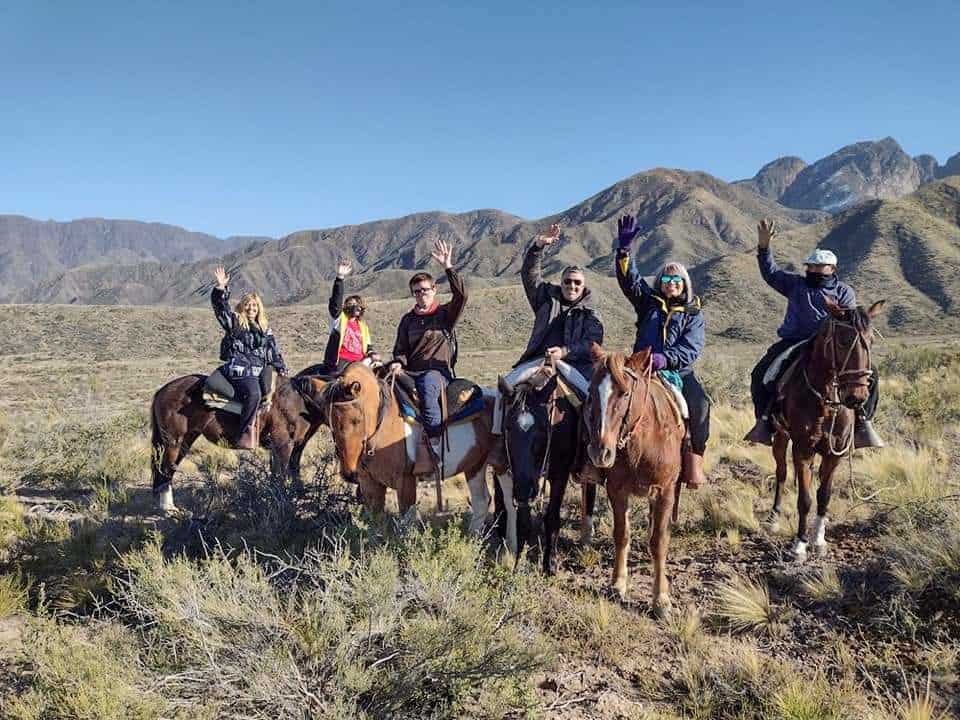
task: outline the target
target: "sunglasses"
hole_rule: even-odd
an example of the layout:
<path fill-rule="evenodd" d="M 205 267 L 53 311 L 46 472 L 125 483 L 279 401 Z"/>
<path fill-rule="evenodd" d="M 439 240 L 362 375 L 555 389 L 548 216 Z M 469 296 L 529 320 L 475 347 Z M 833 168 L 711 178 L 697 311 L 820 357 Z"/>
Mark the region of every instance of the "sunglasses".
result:
<path fill-rule="evenodd" d="M 564 279 L 562 281 L 563 285 L 573 286 L 575 287 L 583 285 L 585 281 L 574 279 Z"/>
<path fill-rule="evenodd" d="M 361 306 L 359 304 L 355 304 L 351 303 L 352 304 L 346 304 L 344 308 L 345 312 L 350 313 L 357 312 L 361 310 Z"/>
<path fill-rule="evenodd" d="M 660 279 L 662 283 L 683 283 L 684 279 L 681 275 L 662 275 Z"/>
<path fill-rule="evenodd" d="M 423 295 L 434 291 L 434 287 L 420 287 L 412 289 L 413 295 Z"/>

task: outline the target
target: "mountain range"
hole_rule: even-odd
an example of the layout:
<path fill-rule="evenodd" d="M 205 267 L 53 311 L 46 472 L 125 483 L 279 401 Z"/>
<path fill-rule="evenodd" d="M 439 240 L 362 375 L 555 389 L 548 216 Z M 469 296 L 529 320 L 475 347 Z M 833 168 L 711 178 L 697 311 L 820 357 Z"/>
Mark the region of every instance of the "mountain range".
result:
<path fill-rule="evenodd" d="M 753 253 L 756 224 L 761 217 L 774 218 L 782 229 L 777 255 L 794 265 L 817 243 L 836 250 L 841 258 L 841 271 L 863 294 L 896 293 L 887 320 L 897 330 L 936 332 L 920 322 L 939 315 L 948 326 L 958 326 L 956 263 L 960 258 L 960 182 L 960 152 L 941 166 L 929 154 L 910 158 L 891 137 L 879 141 L 855 143 L 811 164 L 789 155 L 765 164 L 753 178 L 728 183 L 702 172 L 658 168 L 626 178 L 560 213 L 531 221 L 494 209 L 458 213 L 430 212 L 336 228 L 295 232 L 283 238 L 216 238 L 170 226 L 129 221 L 82 220 L 69 223 L 39 222 L 15 216 L 0 216 L 0 298 L 7 302 L 106 304 L 198 304 L 206 301 L 214 264 L 226 264 L 238 288 L 257 288 L 271 304 L 324 304 L 338 256 L 352 259 L 359 272 L 348 280 L 350 289 L 381 297 L 401 296 L 411 270 L 429 267 L 432 242 L 438 237 L 457 244 L 456 265 L 470 276 L 471 287 L 515 284 L 525 245 L 538 229 L 560 221 L 564 234 L 545 262 L 548 273 L 576 263 L 599 275 L 611 275 L 616 218 L 627 211 L 637 215 L 642 232 L 635 244 L 637 264 L 650 275 L 669 257 L 689 265 L 698 293 L 721 310 L 713 331 L 748 338 L 751 318 L 767 304 L 780 302 L 759 280 Z"/>

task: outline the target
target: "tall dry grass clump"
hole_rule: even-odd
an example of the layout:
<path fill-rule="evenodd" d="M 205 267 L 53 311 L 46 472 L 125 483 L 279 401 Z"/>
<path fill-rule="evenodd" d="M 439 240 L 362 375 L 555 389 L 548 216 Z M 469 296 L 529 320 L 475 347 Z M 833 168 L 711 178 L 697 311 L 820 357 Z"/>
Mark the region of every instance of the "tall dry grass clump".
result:
<path fill-rule="evenodd" d="M 731 579 L 718 583 L 716 587 L 717 604 L 716 613 L 733 632 L 746 632 L 757 629 L 769 629 L 777 619 L 778 613 L 770 598 L 769 591 L 766 583 L 735 574 Z"/>

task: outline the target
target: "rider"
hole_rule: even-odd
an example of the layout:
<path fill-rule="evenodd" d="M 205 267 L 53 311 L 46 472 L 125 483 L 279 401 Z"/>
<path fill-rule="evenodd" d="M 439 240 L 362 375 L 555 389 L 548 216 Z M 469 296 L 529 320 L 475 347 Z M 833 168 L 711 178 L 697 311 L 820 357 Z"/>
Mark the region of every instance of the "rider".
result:
<path fill-rule="evenodd" d="M 328 309 L 332 322 L 324 356 L 324 370 L 331 374 L 339 372 L 350 362 L 367 360 L 376 361 L 379 357 L 371 344 L 369 327 L 363 318 L 366 308 L 366 304 L 360 295 L 352 295 L 343 300 L 344 288 L 344 278 L 353 270 L 349 260 L 340 260 L 328 304 Z"/>
<path fill-rule="evenodd" d="M 630 245 L 640 231 L 634 217 L 628 214 L 619 218 L 615 267 L 619 287 L 636 311 L 636 333 L 633 352 L 650 347 L 652 369 L 659 372 L 663 379 L 680 387 L 688 408 L 689 422 L 689 442 L 684 443 L 684 482 L 692 489 L 704 484 L 703 458 L 710 432 L 710 401 L 692 366 L 702 352 L 705 341 L 705 320 L 699 297 L 695 296 L 687 269 L 679 262 L 667 262 L 658 274 L 652 288 L 643 278 L 630 258 Z"/>
<path fill-rule="evenodd" d="M 287 375 L 287 369 L 268 323 L 267 315 L 260 296 L 253 292 L 245 294 L 232 311 L 229 306 L 228 275 L 223 267 L 219 265 L 214 272 L 217 285 L 212 289 L 211 300 L 218 321 L 226 332 L 221 344 L 221 359 L 227 360 L 218 370 L 232 384 L 236 398 L 242 405 L 240 426 L 242 431 L 235 444 L 238 449 L 252 449 L 256 447 L 253 425 L 261 398 L 269 396 L 272 390 L 275 369 L 282 375 Z"/>
<path fill-rule="evenodd" d="M 439 239 L 435 243 L 431 256 L 443 265 L 453 296 L 450 302 L 440 305 L 436 298 L 437 286 L 433 276 L 425 272 L 418 272 L 409 280 L 409 287 L 415 302 L 414 307 L 401 318 L 393 351 L 393 359 L 389 364 L 390 373 L 396 374 L 402 369 L 414 379 L 419 399 L 425 439 L 418 448 L 414 474 L 427 475 L 439 466 L 442 440 L 442 422 L 441 397 L 448 383 L 453 380 L 457 352 L 454 328 L 466 305 L 467 295 L 463 281 L 452 265 L 452 246 Z"/>
<path fill-rule="evenodd" d="M 824 299 L 828 297 L 844 308 L 854 308 L 856 304 L 855 292 L 836 276 L 837 257 L 831 250 L 815 249 L 804 261 L 805 275 L 783 271 L 775 262 L 769 243 L 776 233 L 775 223 L 763 219 L 758 226 L 758 262 L 761 274 L 766 283 L 788 300 L 784 321 L 777 332 L 780 339 L 769 348 L 753 370 L 751 377 L 751 393 L 757 422 L 744 439 L 749 441 L 772 445 L 773 431 L 769 416 L 774 398 L 774 386 L 765 384 L 764 377 L 773 361 L 790 348 L 804 344 L 816 335 L 820 323 L 828 314 Z M 869 397 L 863 407 L 857 410 L 855 425 L 855 447 L 883 447 L 884 443 L 870 424 L 878 401 L 878 383 L 875 369 L 870 378 Z"/>
<path fill-rule="evenodd" d="M 521 270 L 522 281 L 527 298 L 535 315 L 534 324 L 527 347 L 509 374 L 502 378 L 501 383 L 508 390 L 531 376 L 546 362 L 555 367 L 571 385 L 584 395 L 587 393 L 592 372 L 591 343 L 603 344 L 604 331 L 601 321 L 592 304 L 591 290 L 587 287 L 583 270 L 575 266 L 566 267 L 561 274 L 561 285 L 543 281 L 541 267 L 544 248 L 553 244 L 560 236 L 560 224 L 553 224 L 546 232 L 538 234 L 528 248 Z M 507 461 L 502 432 L 503 413 L 502 402 L 502 388 L 498 386 L 492 432 L 497 438 L 497 443 L 492 451 L 491 462 L 496 465 L 504 465 Z"/>

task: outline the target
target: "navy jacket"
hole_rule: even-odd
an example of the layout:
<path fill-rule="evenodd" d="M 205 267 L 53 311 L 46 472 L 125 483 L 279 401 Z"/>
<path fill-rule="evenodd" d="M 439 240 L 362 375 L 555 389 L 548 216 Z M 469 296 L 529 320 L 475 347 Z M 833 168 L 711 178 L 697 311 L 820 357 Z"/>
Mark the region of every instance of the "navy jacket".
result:
<path fill-rule="evenodd" d="M 799 342 L 815 335 L 821 322 L 828 314 L 824 297 L 830 297 L 843 308 L 852 308 L 856 306 L 856 299 L 854 291 L 834 275 L 821 287 L 813 288 L 808 287 L 804 275 L 784 271 L 775 263 L 771 249 L 758 249 L 758 262 L 761 274 L 769 286 L 788 299 L 784 322 L 777 331 L 778 336 L 785 339 Z"/>
<path fill-rule="evenodd" d="M 662 353 L 667 358 L 667 368 L 682 373 L 687 372 L 703 350 L 705 339 L 705 324 L 698 297 L 688 298 L 689 282 L 684 283 L 684 303 L 671 305 L 642 278 L 628 254 L 619 252 L 616 259 L 616 276 L 621 290 L 634 307 L 637 315 L 634 353 L 649 346 L 652 352 Z"/>
<path fill-rule="evenodd" d="M 221 290 L 215 287 L 212 292 L 211 301 L 217 320 L 226 332 L 220 346 L 220 359 L 226 361 L 223 374 L 228 378 L 248 377 L 258 375 L 266 365 L 273 365 L 280 373 L 286 373 L 287 369 L 277 346 L 272 330 L 261 331 L 255 324 L 245 330 L 239 323 L 236 315 L 229 306 L 229 290 Z"/>

